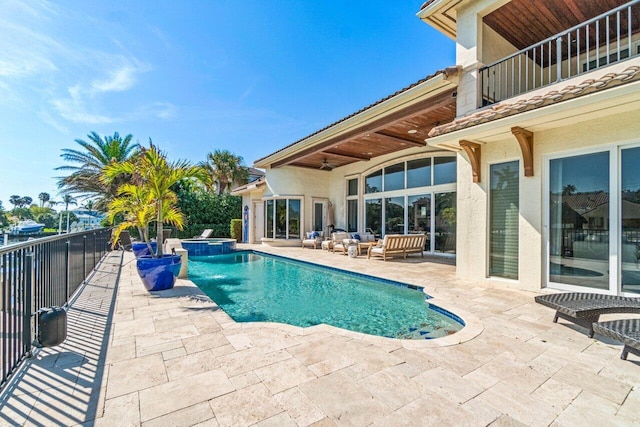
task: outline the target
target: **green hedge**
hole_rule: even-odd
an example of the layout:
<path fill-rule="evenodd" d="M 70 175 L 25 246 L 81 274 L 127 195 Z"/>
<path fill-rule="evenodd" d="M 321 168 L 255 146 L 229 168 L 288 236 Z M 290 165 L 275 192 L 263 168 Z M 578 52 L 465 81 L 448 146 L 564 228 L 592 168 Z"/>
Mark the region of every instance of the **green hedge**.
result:
<path fill-rule="evenodd" d="M 242 220 L 240 219 L 232 219 L 230 223 L 230 232 L 231 238 L 236 239 L 237 242 L 242 242 Z"/>

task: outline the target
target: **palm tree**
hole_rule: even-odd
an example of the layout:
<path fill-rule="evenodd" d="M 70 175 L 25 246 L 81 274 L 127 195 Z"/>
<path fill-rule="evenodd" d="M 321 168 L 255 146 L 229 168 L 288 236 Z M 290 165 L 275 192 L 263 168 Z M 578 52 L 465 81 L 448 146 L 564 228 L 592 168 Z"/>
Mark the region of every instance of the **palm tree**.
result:
<path fill-rule="evenodd" d="M 90 215 L 93 213 L 93 210 L 95 206 L 94 201 L 90 199 L 91 200 L 86 201 L 84 205 L 82 207 L 88 211 Z"/>
<path fill-rule="evenodd" d="M 66 221 L 66 232 L 69 233 L 69 228 L 70 216 L 68 211 L 68 207 L 70 204 L 75 205 L 77 205 L 76 199 L 68 193 L 63 195 L 62 201 L 65 205 Z M 60 222 L 61 220 L 62 216 L 61 218 L 60 216 Z"/>
<path fill-rule="evenodd" d="M 165 221 L 175 226 L 179 229 L 183 228 L 184 218 L 177 206 L 177 196 L 171 187 L 184 179 L 193 178 L 204 179 L 202 169 L 184 160 L 169 162 L 165 154 L 156 147 L 150 139 L 148 148 L 141 148 L 140 153 L 130 160 L 120 163 L 114 163 L 106 167 L 101 178 L 104 183 L 109 185 L 123 175 L 128 175 L 132 177 L 132 184 L 120 185 L 118 193 L 126 197 L 132 197 L 133 191 L 130 187 L 138 187 L 139 191 L 135 197 L 145 203 L 133 206 L 127 211 L 124 207 L 119 213 L 128 212 L 129 217 L 134 216 L 146 218 L 146 206 L 152 206 L 155 217 L 157 230 L 157 257 L 161 257 L 163 241 L 162 230 Z M 110 215 L 118 209 L 118 205 L 113 205 L 115 201 L 111 203 Z"/>
<path fill-rule="evenodd" d="M 21 202 L 21 197 L 18 195 L 11 195 L 9 199 L 9 202 L 15 207 L 13 208 L 19 207 L 19 206 Z"/>
<path fill-rule="evenodd" d="M 206 175 L 204 182 L 209 192 L 217 188 L 218 195 L 230 190 L 229 185 L 233 183 L 240 185 L 245 184 L 248 179 L 248 170 L 243 164 L 243 158 L 234 154 L 227 150 L 216 150 L 212 153 L 208 153 L 206 162 L 200 162 L 200 166 Z"/>
<path fill-rule="evenodd" d="M 76 165 L 64 165 L 55 169 L 72 172 L 69 176 L 59 178 L 58 185 L 66 193 L 77 194 L 84 197 L 92 197 L 96 199 L 96 208 L 100 210 L 105 209 L 111 200 L 116 196 L 118 187 L 129 179 L 129 176 L 122 176 L 107 185 L 99 179 L 105 167 L 115 163 L 119 163 L 129 160 L 139 150 L 139 144 L 132 142 L 132 134 L 127 135 L 123 139 L 117 131 L 111 136 L 102 137 L 94 131 L 87 135 L 89 142 L 79 139 L 75 140 L 84 150 L 63 149 L 61 156 L 66 162 L 74 163 Z"/>
<path fill-rule="evenodd" d="M 44 204 L 50 200 L 50 196 L 49 193 L 43 192 L 38 195 L 38 199 L 40 200 L 40 207 L 44 207 Z"/>

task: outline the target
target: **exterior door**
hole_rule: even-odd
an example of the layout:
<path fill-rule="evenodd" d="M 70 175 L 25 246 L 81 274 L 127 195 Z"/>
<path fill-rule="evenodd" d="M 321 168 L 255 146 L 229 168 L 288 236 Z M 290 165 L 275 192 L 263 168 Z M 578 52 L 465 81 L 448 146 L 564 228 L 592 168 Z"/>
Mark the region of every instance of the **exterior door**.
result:
<path fill-rule="evenodd" d="M 325 231 L 325 229 L 328 225 L 326 222 L 326 216 L 327 202 L 324 200 L 313 200 L 312 221 L 312 229 L 307 231 Z"/>
<path fill-rule="evenodd" d="M 266 236 L 264 236 L 264 205 L 262 201 L 252 203 L 254 206 L 253 213 L 253 224 L 254 228 L 253 239 L 253 243 L 261 243 L 261 239 Z"/>

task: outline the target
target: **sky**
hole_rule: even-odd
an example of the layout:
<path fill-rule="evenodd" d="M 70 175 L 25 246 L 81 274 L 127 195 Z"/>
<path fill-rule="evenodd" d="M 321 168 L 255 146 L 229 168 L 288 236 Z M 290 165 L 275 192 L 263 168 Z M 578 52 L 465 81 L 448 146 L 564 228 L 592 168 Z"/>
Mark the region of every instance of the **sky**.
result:
<path fill-rule="evenodd" d="M 65 174 L 54 169 L 65 164 L 60 157 L 62 148 L 80 148 L 75 139 L 85 139 L 92 130 L 103 136 L 132 134 L 136 142 L 146 144 L 150 139 L 172 158 L 199 162 L 216 149 L 226 149 L 243 157 L 247 165 L 440 69 L 455 64 L 455 43 L 415 17 L 423 0 L 259 0 L 212 0 L 60 1 L 0 0 L 0 201 L 8 210 L 10 195 L 28 196 L 37 202 L 38 193 L 49 192 L 53 200 L 61 200 L 56 178 Z"/>

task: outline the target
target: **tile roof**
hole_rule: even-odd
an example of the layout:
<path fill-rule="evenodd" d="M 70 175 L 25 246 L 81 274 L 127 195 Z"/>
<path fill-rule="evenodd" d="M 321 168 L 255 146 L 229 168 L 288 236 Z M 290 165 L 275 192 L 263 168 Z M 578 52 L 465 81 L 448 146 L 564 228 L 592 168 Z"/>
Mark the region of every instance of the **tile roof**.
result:
<path fill-rule="evenodd" d="M 345 121 L 375 106 L 384 102 L 409 90 L 441 74 L 445 74 L 445 76 L 450 76 L 455 75 L 459 72 L 458 67 L 454 66 L 439 70 L 413 83 L 408 86 L 401 89 L 349 115 L 326 126 L 292 143 L 262 158 L 256 160 L 254 163 L 258 163 L 266 158 L 283 151 L 311 137 L 335 126 L 340 123 Z"/>
<path fill-rule="evenodd" d="M 467 116 L 457 118 L 452 122 L 433 128 L 429 133 L 429 137 L 434 137 L 482 124 L 536 109 L 617 86 L 640 80 L 640 66 L 633 65 L 620 72 L 611 72 L 603 75 L 597 79 L 593 78 L 585 80 L 577 84 L 570 84 L 562 88 L 531 97 L 514 101 L 504 101 L 493 105 L 488 108 L 480 110 Z"/>
<path fill-rule="evenodd" d="M 265 184 L 266 182 L 266 175 L 265 177 L 264 175 L 259 178 L 244 185 L 238 187 L 231 190 L 231 194 L 235 194 L 243 192 L 253 186 L 258 187 Z"/>

